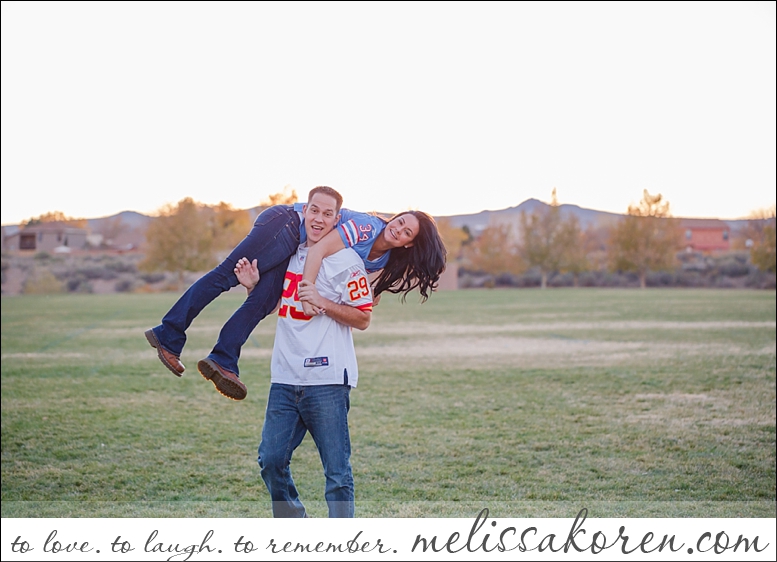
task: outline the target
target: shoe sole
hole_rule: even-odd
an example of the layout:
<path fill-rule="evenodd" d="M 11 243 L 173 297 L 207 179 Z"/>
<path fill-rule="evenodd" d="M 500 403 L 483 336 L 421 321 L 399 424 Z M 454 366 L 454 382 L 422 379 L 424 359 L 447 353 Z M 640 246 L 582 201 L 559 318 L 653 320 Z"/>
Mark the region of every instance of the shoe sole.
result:
<path fill-rule="evenodd" d="M 211 359 L 204 359 L 199 361 L 197 365 L 200 373 L 206 380 L 210 380 L 215 386 L 217 391 L 224 396 L 236 401 L 243 400 L 247 394 L 247 390 L 238 385 L 234 382 L 223 375 L 217 365 Z"/>
<path fill-rule="evenodd" d="M 148 342 L 151 346 L 157 350 L 158 357 L 164 366 L 168 368 L 172 373 L 178 377 L 182 376 L 183 372 L 179 372 L 168 362 L 164 356 L 161 351 L 161 346 L 152 329 L 148 329 L 144 334 Z"/>

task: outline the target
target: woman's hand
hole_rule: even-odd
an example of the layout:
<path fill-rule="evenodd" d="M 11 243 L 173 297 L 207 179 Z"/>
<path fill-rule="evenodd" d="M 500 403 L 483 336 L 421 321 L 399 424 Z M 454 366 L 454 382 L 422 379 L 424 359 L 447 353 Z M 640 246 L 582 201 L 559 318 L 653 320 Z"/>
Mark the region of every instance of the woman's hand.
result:
<path fill-rule="evenodd" d="M 257 266 L 257 259 L 254 259 L 253 262 L 249 262 L 247 258 L 244 257 L 239 259 L 234 269 L 234 271 L 240 284 L 244 286 L 248 291 L 250 293 L 260 280 L 260 275 Z"/>

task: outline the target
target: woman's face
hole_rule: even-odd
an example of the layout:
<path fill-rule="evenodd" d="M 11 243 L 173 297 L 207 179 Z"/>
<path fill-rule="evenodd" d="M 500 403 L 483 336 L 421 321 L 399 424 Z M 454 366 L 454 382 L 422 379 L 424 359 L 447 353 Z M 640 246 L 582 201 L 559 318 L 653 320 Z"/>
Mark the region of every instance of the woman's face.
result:
<path fill-rule="evenodd" d="M 383 232 L 384 238 L 389 245 L 393 247 L 407 247 L 412 246 L 413 241 L 418 233 L 420 228 L 419 220 L 413 214 L 407 213 L 399 216 L 390 221 L 386 226 Z"/>

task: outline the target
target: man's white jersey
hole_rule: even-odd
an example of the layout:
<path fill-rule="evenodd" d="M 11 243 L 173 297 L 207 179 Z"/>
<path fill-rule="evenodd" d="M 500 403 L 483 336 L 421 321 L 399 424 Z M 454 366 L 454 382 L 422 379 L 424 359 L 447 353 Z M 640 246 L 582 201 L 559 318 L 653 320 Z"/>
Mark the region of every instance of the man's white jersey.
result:
<path fill-rule="evenodd" d="M 301 245 L 291 258 L 287 269 L 278 320 L 271 364 L 271 382 L 294 385 L 307 386 L 334 384 L 344 384 L 346 370 L 348 384 L 353 387 L 357 386 L 358 370 L 351 328 L 336 321 L 325 315 L 309 316 L 304 314 L 297 290 L 302 275 L 308 248 Z M 324 259 L 316 281 L 316 288 L 322 296 L 336 303 L 353 306 L 362 310 L 372 310 L 372 294 L 362 260 L 354 250 L 346 248 Z"/>

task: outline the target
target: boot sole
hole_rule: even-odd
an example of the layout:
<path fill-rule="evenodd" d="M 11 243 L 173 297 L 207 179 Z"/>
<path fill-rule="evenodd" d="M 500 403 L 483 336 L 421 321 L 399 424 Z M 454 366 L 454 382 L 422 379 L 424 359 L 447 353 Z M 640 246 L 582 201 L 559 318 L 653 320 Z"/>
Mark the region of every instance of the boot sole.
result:
<path fill-rule="evenodd" d="M 215 362 L 209 359 L 204 359 L 199 361 L 197 365 L 200 373 L 206 380 L 210 380 L 214 385 L 217 391 L 224 396 L 236 401 L 243 400 L 247 394 L 247 390 L 238 385 L 233 381 L 225 377 L 221 372 Z"/>
<path fill-rule="evenodd" d="M 148 342 L 151 346 L 157 350 L 158 357 L 164 366 L 169 369 L 172 373 L 178 377 L 182 376 L 183 372 L 179 372 L 168 362 L 164 356 L 161 351 L 161 346 L 159 342 L 154 334 L 152 329 L 148 329 L 144 334 Z"/>

